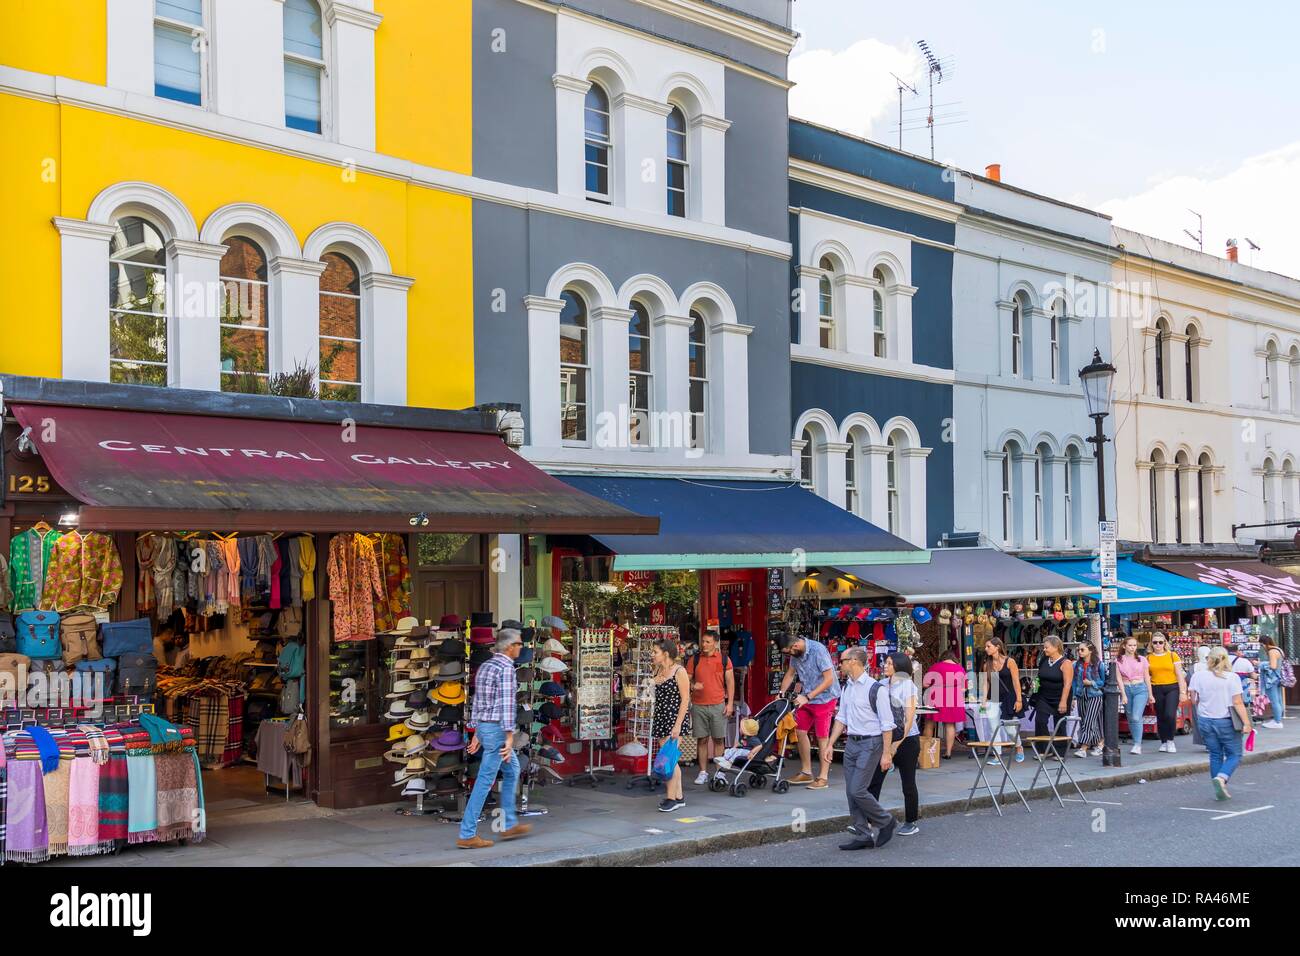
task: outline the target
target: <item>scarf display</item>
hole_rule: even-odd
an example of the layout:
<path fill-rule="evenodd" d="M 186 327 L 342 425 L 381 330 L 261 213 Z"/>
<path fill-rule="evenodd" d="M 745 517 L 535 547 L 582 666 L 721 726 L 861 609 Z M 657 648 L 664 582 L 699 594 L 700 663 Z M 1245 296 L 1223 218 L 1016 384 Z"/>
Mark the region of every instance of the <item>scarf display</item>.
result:
<path fill-rule="evenodd" d="M 7 798 L 8 781 L 7 776 L 7 762 L 4 747 L 0 744 L 0 864 L 4 859 L 4 853 L 6 840 Z"/>
<path fill-rule="evenodd" d="M 67 851 L 69 856 L 89 856 L 111 851 L 113 847 L 113 841 L 101 842 L 99 838 L 99 799 L 101 767 L 91 756 L 78 756 L 71 763 L 67 824 Z"/>
<path fill-rule="evenodd" d="M 156 789 L 155 840 L 166 841 L 191 836 L 199 809 L 195 762 L 189 753 L 167 753 L 155 757 Z"/>
<path fill-rule="evenodd" d="M 102 766 L 108 762 L 110 753 L 110 746 L 108 741 L 101 729 L 92 725 L 78 725 L 77 730 L 85 734 L 90 757 L 96 765 Z"/>
<path fill-rule="evenodd" d="M 157 841 L 156 767 L 154 754 L 148 752 L 127 754 L 128 790 L 128 843 L 133 844 Z"/>
<path fill-rule="evenodd" d="M 148 733 L 152 752 L 156 754 L 179 750 L 185 745 L 180 728 L 166 720 L 153 714 L 144 713 L 138 719 L 140 724 Z"/>
<path fill-rule="evenodd" d="M 224 765 L 227 742 L 229 738 L 229 698 L 223 696 L 191 697 L 188 722 L 194 730 L 196 748 L 201 766 L 212 767 Z"/>
<path fill-rule="evenodd" d="M 109 761 L 100 768 L 98 805 L 99 809 L 98 836 L 101 843 L 111 846 L 120 841 L 125 842 L 128 837 L 128 804 L 129 798 L 128 775 L 128 759 L 125 753 L 113 753 Z"/>
<path fill-rule="evenodd" d="M 44 799 L 49 851 L 50 857 L 68 855 L 68 841 L 69 800 L 72 760 L 62 760 L 54 771 L 44 774 Z"/>
<path fill-rule="evenodd" d="M 7 766 L 9 788 L 6 817 L 7 821 L 5 860 L 11 862 L 38 863 L 49 859 L 49 849 L 44 796 L 45 790 L 41 765 L 38 761 L 10 760 Z"/>
<path fill-rule="evenodd" d="M 58 746 L 49 731 L 42 727 L 32 726 L 25 729 L 38 749 L 43 772 L 49 774 L 58 767 L 60 759 Z"/>

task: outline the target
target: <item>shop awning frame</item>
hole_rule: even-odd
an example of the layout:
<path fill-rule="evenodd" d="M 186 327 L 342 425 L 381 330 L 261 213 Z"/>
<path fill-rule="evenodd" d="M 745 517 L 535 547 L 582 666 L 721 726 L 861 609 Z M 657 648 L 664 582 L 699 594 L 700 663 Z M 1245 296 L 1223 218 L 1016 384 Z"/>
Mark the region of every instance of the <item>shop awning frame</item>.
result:
<path fill-rule="evenodd" d="M 835 570 L 842 575 L 859 580 L 872 587 L 894 595 L 907 604 L 944 603 L 958 601 L 997 601 L 1023 597 L 1088 595 L 1092 589 L 1029 562 L 992 548 L 942 548 L 930 551 L 930 560 L 927 566 L 880 567 L 835 565 Z"/>
<path fill-rule="evenodd" d="M 1108 613 L 1116 615 L 1198 610 L 1236 605 L 1238 599 L 1231 591 L 1198 582 L 1193 583 L 1185 577 L 1137 562 L 1130 555 L 1122 555 L 1117 558 L 1118 600 L 1107 603 Z M 1090 585 L 1089 595 L 1100 601 L 1100 572 L 1096 565 L 1096 557 L 1077 558 L 1029 558 L 1034 564 L 1053 569 L 1057 573 Z"/>
<path fill-rule="evenodd" d="M 1234 596 L 1234 602 L 1262 608 L 1300 607 L 1300 581 L 1283 569 L 1267 565 L 1257 560 L 1217 558 L 1208 557 L 1203 559 L 1157 560 L 1152 562 L 1154 566 L 1181 578 L 1193 580 L 1204 586 L 1226 589 Z"/>
<path fill-rule="evenodd" d="M 712 570 L 852 564 L 925 564 L 930 553 L 879 528 L 790 481 L 588 475 L 560 475 L 567 484 L 626 509 L 661 517 L 660 532 L 653 536 L 626 536 L 610 530 L 591 535 L 595 541 L 614 555 L 613 569 L 619 571 L 685 570 Z"/>

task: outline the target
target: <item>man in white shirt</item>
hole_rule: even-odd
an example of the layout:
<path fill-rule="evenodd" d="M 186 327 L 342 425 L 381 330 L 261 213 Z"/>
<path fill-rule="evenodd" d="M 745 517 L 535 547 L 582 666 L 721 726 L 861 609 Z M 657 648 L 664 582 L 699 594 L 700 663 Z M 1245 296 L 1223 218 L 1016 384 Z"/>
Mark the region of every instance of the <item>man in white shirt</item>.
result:
<path fill-rule="evenodd" d="M 846 678 L 829 740 L 831 748 L 842 734 L 847 737 L 843 760 L 846 790 L 851 816 L 858 838 L 840 846 L 843 851 L 885 846 L 893 834 L 897 822 L 871 794 L 869 788 L 877 767 L 889 770 L 892 738 L 895 727 L 887 685 L 873 680 L 866 668 L 867 654 L 861 647 L 851 647 L 841 654 L 840 663 Z M 872 701 L 872 688 L 878 688 Z"/>

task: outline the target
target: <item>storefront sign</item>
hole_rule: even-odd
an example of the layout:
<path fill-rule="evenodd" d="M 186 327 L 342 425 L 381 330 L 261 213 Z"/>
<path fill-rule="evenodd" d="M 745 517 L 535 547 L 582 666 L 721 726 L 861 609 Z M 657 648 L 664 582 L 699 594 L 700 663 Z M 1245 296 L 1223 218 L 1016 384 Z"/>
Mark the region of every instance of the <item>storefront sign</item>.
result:
<path fill-rule="evenodd" d="M 16 451 L 21 430 L 15 423 L 4 427 L 3 485 L 0 485 L 0 500 L 38 500 L 69 497 L 67 493 L 52 477 L 43 459 L 32 451 L 22 452 Z"/>
<path fill-rule="evenodd" d="M 626 590 L 644 590 L 652 585 L 655 581 L 657 572 L 651 571 L 627 571 L 623 573 L 623 583 Z"/>
<path fill-rule="evenodd" d="M 1118 600 L 1118 587 L 1101 587 L 1101 603 L 1112 603 Z"/>
<path fill-rule="evenodd" d="M 662 626 L 666 624 L 666 604 L 663 602 L 656 602 L 649 607 L 649 624 L 657 626 Z"/>
<path fill-rule="evenodd" d="M 1118 585 L 1117 572 L 1117 521 L 1100 521 L 1099 526 L 1099 564 L 1100 578 L 1102 586 L 1113 588 Z"/>

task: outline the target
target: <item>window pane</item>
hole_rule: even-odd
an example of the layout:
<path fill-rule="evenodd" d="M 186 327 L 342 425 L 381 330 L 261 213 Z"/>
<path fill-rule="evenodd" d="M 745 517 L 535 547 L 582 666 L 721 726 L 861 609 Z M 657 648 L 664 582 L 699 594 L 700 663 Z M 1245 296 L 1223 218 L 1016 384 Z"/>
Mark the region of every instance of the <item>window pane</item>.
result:
<path fill-rule="evenodd" d="M 156 24 L 154 30 L 154 95 L 201 106 L 201 57 L 196 37 L 187 32 Z"/>
<path fill-rule="evenodd" d="M 267 264 L 265 255 L 257 244 L 243 237 L 232 237 L 225 240 L 227 251 L 222 257 L 219 268 L 220 275 L 225 278 L 253 280 L 267 282 Z"/>
<path fill-rule="evenodd" d="M 109 296 L 111 308 L 139 312 L 165 313 L 166 307 L 166 268 L 109 262 Z"/>
<path fill-rule="evenodd" d="M 358 298 L 341 295 L 321 294 L 320 299 L 320 335 L 325 336 L 352 339 L 361 338 L 360 321 L 360 302 Z"/>
<path fill-rule="evenodd" d="M 167 363 L 166 317 L 118 313 L 112 313 L 110 317 L 110 359 L 116 360 Z"/>
<path fill-rule="evenodd" d="M 160 266 L 166 264 L 165 241 L 160 231 L 151 223 L 138 217 L 125 217 L 117 222 L 116 231 L 110 242 L 110 258 Z"/>
<path fill-rule="evenodd" d="M 165 387 L 167 383 L 167 367 L 160 365 L 142 365 L 115 361 L 110 364 L 110 382 L 117 384 L 132 384 L 151 385 Z"/>
<path fill-rule="evenodd" d="M 320 359 L 319 376 L 322 383 L 322 397 L 327 397 L 324 393 L 326 383 L 357 386 L 359 391 L 360 343 L 323 338 L 320 347 Z"/>
<path fill-rule="evenodd" d="M 289 128 L 316 133 L 321 133 L 321 78 L 319 68 L 286 60 L 284 70 L 286 124 Z"/>
<path fill-rule="evenodd" d="M 322 28 L 320 10 L 312 0 L 284 0 L 284 51 L 323 60 L 322 45 Z"/>
<path fill-rule="evenodd" d="M 686 197 L 684 192 L 669 189 L 667 193 L 667 213 L 672 216 L 684 218 L 686 215 Z"/>
<path fill-rule="evenodd" d="M 687 147 L 685 118 L 680 109 L 674 107 L 668 116 L 667 127 L 667 155 L 668 159 L 685 160 Z"/>
<path fill-rule="evenodd" d="M 262 284 L 222 278 L 222 287 L 223 299 L 220 319 L 223 325 L 230 325 L 264 329 L 268 328 L 268 287 Z"/>
<path fill-rule="evenodd" d="M 202 26 L 202 0 L 155 0 L 155 15 L 199 26 Z"/>
<path fill-rule="evenodd" d="M 587 375 L 584 369 L 560 368 L 562 438 L 565 440 L 586 441 L 586 431 Z"/>
<path fill-rule="evenodd" d="M 360 276 L 358 267 L 347 257 L 339 253 L 331 252 L 325 254 L 321 260 L 326 266 L 320 280 L 320 289 L 324 292 L 333 292 L 360 295 Z"/>
<path fill-rule="evenodd" d="M 560 358 L 562 363 L 585 365 L 587 361 L 587 312 L 585 302 L 573 292 L 563 292 L 562 297 L 566 304 L 560 315 Z"/>
<path fill-rule="evenodd" d="M 454 533 L 423 533 L 416 536 L 416 549 L 418 566 L 423 567 L 437 565 L 476 565 L 480 563 L 481 539 L 479 535 Z"/>
<path fill-rule="evenodd" d="M 321 400 L 356 402 L 360 402 L 360 385 L 345 385 L 326 383 L 322 382 L 320 388 L 320 396 Z"/>
<path fill-rule="evenodd" d="M 691 380 L 689 383 L 689 402 L 690 411 L 695 412 L 704 412 L 704 407 L 706 390 L 706 383 L 699 380 Z"/>
<path fill-rule="evenodd" d="M 608 148 L 588 143 L 586 147 L 586 190 L 593 193 L 608 194 Z"/>
<path fill-rule="evenodd" d="M 227 326 L 221 326 L 221 366 L 223 374 L 223 389 L 231 390 L 226 388 L 224 376 L 231 373 L 245 373 L 265 376 L 269 372 L 268 355 L 268 335 L 265 330 Z"/>

